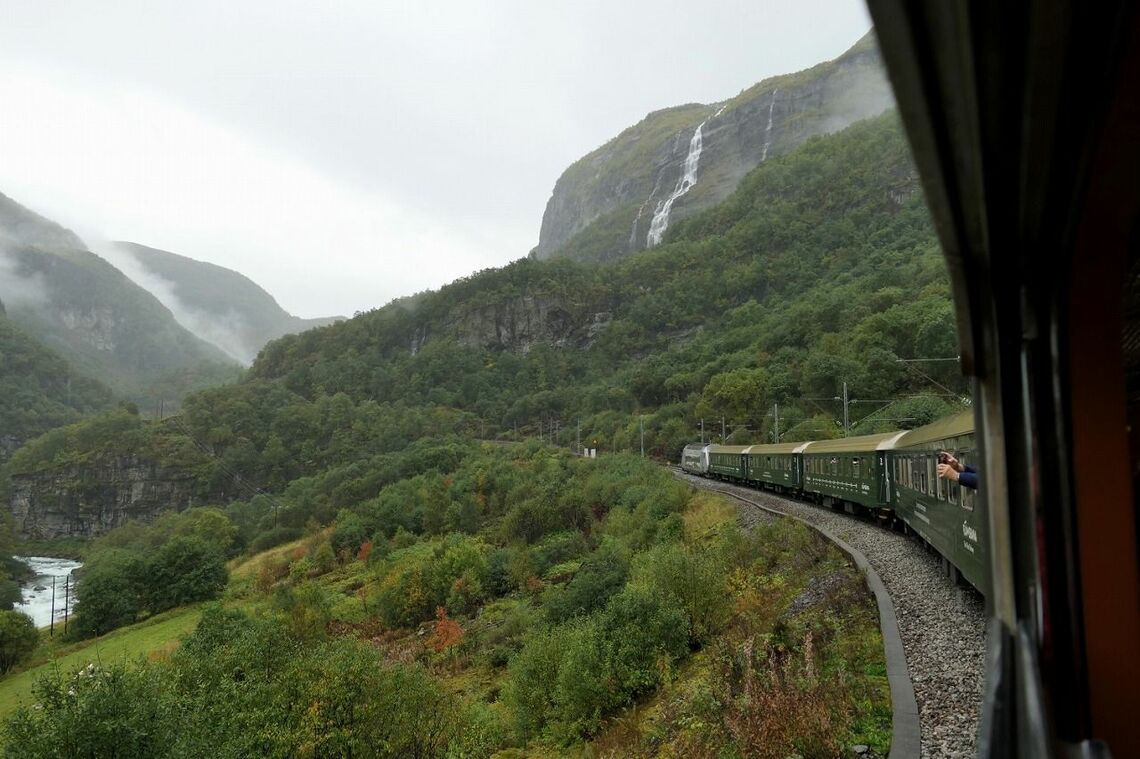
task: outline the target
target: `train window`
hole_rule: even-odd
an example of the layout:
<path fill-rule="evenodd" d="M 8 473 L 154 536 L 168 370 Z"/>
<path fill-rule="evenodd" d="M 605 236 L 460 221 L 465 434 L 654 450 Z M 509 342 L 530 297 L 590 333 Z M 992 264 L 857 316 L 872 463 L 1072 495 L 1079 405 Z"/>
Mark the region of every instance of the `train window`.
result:
<path fill-rule="evenodd" d="M 964 488 L 960 488 L 962 497 L 961 500 L 961 506 L 964 510 L 972 512 L 975 507 L 976 491 L 972 489 L 962 487 Z"/>
<path fill-rule="evenodd" d="M 860 465 L 861 461 L 859 457 L 855 457 L 851 459 L 852 472 L 853 476 L 858 477 L 860 473 Z"/>

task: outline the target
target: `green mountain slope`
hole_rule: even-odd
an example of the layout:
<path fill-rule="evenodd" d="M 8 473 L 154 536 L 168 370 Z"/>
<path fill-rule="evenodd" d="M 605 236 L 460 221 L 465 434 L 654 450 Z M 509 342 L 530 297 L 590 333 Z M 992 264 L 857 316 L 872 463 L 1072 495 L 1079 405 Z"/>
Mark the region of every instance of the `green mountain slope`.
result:
<path fill-rule="evenodd" d="M 196 335 L 220 348 L 232 357 L 246 364 L 250 363 L 266 343 L 281 336 L 334 323 L 343 317 L 304 319 L 288 314 L 267 291 L 240 273 L 223 267 L 130 242 L 113 243 L 116 256 L 114 262 L 138 283 L 150 291 L 172 311 L 180 323 Z"/>
<path fill-rule="evenodd" d="M 180 326 L 162 304 L 103 259 L 94 254 L 72 233 L 0 194 L 0 295 L 6 304 L 9 318 L 84 375 L 97 379 L 117 393 L 148 406 L 157 398 L 174 402 L 191 389 L 211 385 L 236 375 L 236 364 L 221 351 L 199 339 Z"/>
<path fill-rule="evenodd" d="M 865 398 L 884 398 L 922 388 L 894 358 L 954 354 L 955 338 L 941 259 L 904 140 L 892 113 L 809 143 L 756 169 L 726 202 L 677 225 L 667 243 L 605 267 L 527 260 L 467 278 L 407 303 L 398 302 L 313 335 L 286 338 L 271 345 L 253 366 L 251 376 L 278 381 L 305 397 L 340 389 L 354 396 L 419 403 L 429 400 L 476 412 L 500 429 L 552 419 L 681 403 L 689 416 L 716 376 L 746 367 L 779 376 L 756 393 L 754 409 L 729 421 L 756 426 L 770 404 L 807 396 L 831 396 L 845 379 Z M 726 413 L 709 400 L 708 411 Z"/>
<path fill-rule="evenodd" d="M 51 534 L 66 534 L 76 515 L 94 512 L 105 526 L 162 506 L 132 494 L 132 480 L 152 482 L 172 472 L 168 505 L 253 499 L 263 491 L 274 492 L 289 528 L 300 528 L 310 518 L 325 522 L 399 477 L 389 456 L 418 441 L 448 434 L 493 438 L 540 436 L 571 448 L 578 442 L 602 451 L 639 449 L 641 424 L 647 452 L 672 459 L 705 428 L 742 440 L 771 439 L 774 404 L 779 403 L 783 441 L 836 436 L 840 409 L 830 401 L 846 382 L 851 394 L 857 431 L 922 424 L 953 409 L 938 387 L 897 359 L 955 355 L 956 339 L 944 267 L 903 135 L 893 113 L 806 144 L 757 168 L 727 201 L 678 225 L 663 245 L 607 266 L 525 259 L 318 330 L 281 338 L 265 348 L 240 384 L 189 396 L 182 415 L 161 426 L 122 419 L 87 424 L 51 435 L 17 452 L 10 466 L 18 522 Z M 966 391 L 953 366 L 942 364 L 928 375 L 959 394 Z M 79 478 L 61 499 L 60 469 L 80 462 Z M 436 459 L 425 448 L 424 465 Z"/>
<path fill-rule="evenodd" d="M 0 464 L 17 447 L 52 428 L 78 421 L 83 415 L 108 407 L 112 400 L 110 391 L 103 385 L 76 372 L 63 359 L 49 351 L 6 318 L 4 307 L 0 303 Z"/>
<path fill-rule="evenodd" d="M 723 201 L 752 169 L 769 159 L 790 152 L 812 136 L 833 133 L 861 119 L 877 116 L 894 104 L 872 31 L 838 58 L 796 73 L 768 78 L 723 103 L 687 105 L 656 111 L 570 166 L 557 180 L 543 217 L 539 243 L 533 254 L 538 258 L 567 257 L 587 261 L 611 260 L 655 244 L 670 225 Z M 685 189 L 680 186 L 685 171 L 692 170 Z"/>

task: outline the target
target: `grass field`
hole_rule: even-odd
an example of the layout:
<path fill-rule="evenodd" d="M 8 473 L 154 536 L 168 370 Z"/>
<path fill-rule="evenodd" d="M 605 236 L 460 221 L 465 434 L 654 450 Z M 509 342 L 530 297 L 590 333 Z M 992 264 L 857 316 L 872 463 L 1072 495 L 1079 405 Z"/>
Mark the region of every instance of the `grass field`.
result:
<path fill-rule="evenodd" d="M 31 702 L 32 687 L 37 677 L 57 667 L 65 671 L 76 670 L 91 662 L 106 663 L 143 656 L 170 649 L 183 636 L 194 629 L 201 614 L 200 605 L 176 609 L 154 617 L 144 622 L 114 631 L 97 639 L 61 645 L 46 644 L 38 651 L 36 657 L 41 663 L 5 677 L 0 682 L 0 722 L 20 706 Z"/>

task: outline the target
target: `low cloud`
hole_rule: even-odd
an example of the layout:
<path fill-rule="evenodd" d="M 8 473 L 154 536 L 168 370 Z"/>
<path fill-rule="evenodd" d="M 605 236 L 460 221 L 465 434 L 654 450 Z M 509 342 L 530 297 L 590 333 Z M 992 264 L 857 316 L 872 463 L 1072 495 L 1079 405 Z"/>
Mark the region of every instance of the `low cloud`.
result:
<path fill-rule="evenodd" d="M 99 241 L 92 245 L 92 251 L 110 263 L 136 284 L 151 293 L 169 310 L 180 325 L 198 337 L 215 345 L 232 358 L 248 367 L 256 355 L 256 348 L 252 348 L 244 336 L 248 326 L 242 315 L 231 310 L 221 315 L 205 313 L 188 305 L 178 297 L 174 283 L 148 270 L 131 252 L 109 242 Z"/>
<path fill-rule="evenodd" d="M 0 300 L 8 310 L 35 309 L 46 307 L 51 301 L 49 289 L 41 272 L 25 272 L 19 262 L 7 248 L 4 242 L 0 241 Z"/>

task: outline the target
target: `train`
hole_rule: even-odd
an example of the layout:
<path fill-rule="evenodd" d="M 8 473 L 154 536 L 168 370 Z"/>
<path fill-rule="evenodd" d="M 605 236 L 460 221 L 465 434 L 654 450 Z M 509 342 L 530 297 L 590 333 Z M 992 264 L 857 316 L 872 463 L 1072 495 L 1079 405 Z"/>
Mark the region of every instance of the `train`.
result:
<path fill-rule="evenodd" d="M 963 412 L 915 429 L 818 441 L 747 445 L 689 444 L 682 450 L 681 469 L 691 474 L 738 483 L 813 501 L 830 508 L 871 515 L 889 527 L 899 527 L 918 536 L 943 558 L 945 569 L 953 581 L 963 579 L 984 595 L 989 564 L 984 536 L 988 522 L 983 501 L 974 490 L 937 476 L 938 453 L 948 451 L 966 465 L 976 461 L 973 412 Z"/>

